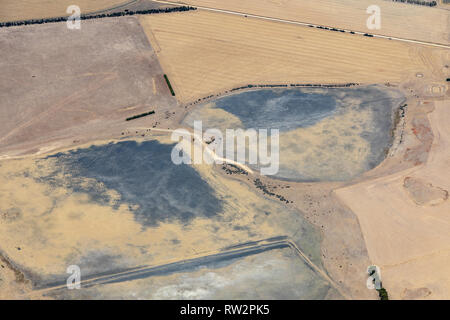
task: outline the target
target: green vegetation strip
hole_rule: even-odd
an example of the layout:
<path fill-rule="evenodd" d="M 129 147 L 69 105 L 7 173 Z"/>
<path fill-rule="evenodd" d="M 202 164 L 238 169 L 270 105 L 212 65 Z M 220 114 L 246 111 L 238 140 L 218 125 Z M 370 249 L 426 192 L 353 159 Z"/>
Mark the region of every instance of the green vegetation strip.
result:
<path fill-rule="evenodd" d="M 127 118 L 126 117 L 126 121 L 128 121 L 136 119 L 150 115 L 155 113 L 155 111 L 149 111 L 151 112 L 144 113 L 137 115 Z"/>
<path fill-rule="evenodd" d="M 169 80 L 166 74 L 164 74 L 164 77 L 171 93 L 173 97 L 174 95 L 175 97 L 175 93 Z"/>

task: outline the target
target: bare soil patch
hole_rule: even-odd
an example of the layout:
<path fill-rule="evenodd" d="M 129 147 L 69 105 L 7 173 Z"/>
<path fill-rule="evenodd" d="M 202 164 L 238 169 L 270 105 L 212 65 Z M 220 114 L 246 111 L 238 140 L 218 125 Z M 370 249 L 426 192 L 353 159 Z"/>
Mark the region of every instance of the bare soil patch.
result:
<path fill-rule="evenodd" d="M 64 23 L 0 29 L 0 42 L 4 55 L 0 62 L 2 98 L 0 102 L 0 150 L 3 156 L 12 156 L 27 153 L 43 152 L 68 145 L 73 145 L 104 137 L 119 136 L 128 126 L 143 123 L 155 123 L 176 105 L 164 81 L 163 74 L 157 59 L 136 17 L 122 17 L 83 21 L 81 30 L 68 30 Z M 155 110 L 155 115 L 125 123 L 125 118 Z"/>

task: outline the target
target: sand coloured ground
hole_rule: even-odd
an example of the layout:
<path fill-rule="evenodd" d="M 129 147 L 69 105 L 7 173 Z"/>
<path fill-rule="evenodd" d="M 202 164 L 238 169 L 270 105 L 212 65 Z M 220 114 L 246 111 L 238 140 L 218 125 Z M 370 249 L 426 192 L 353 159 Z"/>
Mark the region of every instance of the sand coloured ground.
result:
<path fill-rule="evenodd" d="M 404 186 L 406 180 L 409 176 L 446 191 L 450 190 L 450 176 L 449 172 L 450 162 L 450 132 L 448 124 L 450 120 L 450 104 L 448 100 L 435 103 L 435 109 L 429 116 L 435 139 L 426 163 L 422 165 L 381 178 L 360 183 L 346 188 L 339 189 L 335 192 L 351 209 L 358 216 L 371 260 L 375 264 L 380 266 L 385 274 L 384 283 L 391 295 L 395 298 L 400 298 L 405 294 L 402 290 L 406 288 L 415 290 L 423 287 L 431 289 L 430 298 L 438 299 L 447 297 L 450 289 L 450 278 L 448 274 L 450 243 L 450 203 L 447 199 L 436 203 L 420 205 L 411 196 Z"/>
<path fill-rule="evenodd" d="M 450 44 L 450 17 L 447 10 L 380 0 L 273 0 L 192 0 L 182 0 L 177 2 L 245 13 L 294 21 L 305 22 L 357 31 L 430 42 Z M 368 30 L 366 22 L 369 16 L 366 12 L 367 8 L 372 5 L 380 6 L 381 20 L 381 30 Z"/>
<path fill-rule="evenodd" d="M 169 77 L 179 100 L 184 102 L 192 101 L 204 96 L 252 83 L 336 83 L 359 82 L 376 83 L 397 82 L 420 71 L 428 69 L 432 63 L 434 49 L 417 46 L 413 51 L 411 46 L 404 43 L 349 34 L 345 34 L 274 22 L 203 11 L 195 11 L 180 14 L 141 16 L 140 20 L 160 60 L 162 67 Z"/>
<path fill-rule="evenodd" d="M 0 28 L 0 46 L 4 55 L 0 61 L 2 97 L 0 101 L 0 156 L 7 154 L 11 156 L 26 151 L 33 153 L 69 145 L 90 139 L 101 139 L 113 136 L 120 136 L 130 123 L 124 120 L 134 115 L 155 110 L 156 114 L 136 121 L 148 120 L 161 122 L 165 112 L 170 109 L 172 117 L 176 100 L 171 96 L 163 77 L 163 71 L 153 50 L 136 17 L 130 17 L 95 19 L 83 21 L 83 27 L 75 32 L 66 28 L 65 23 L 54 23 L 35 26 Z M 74 50 L 67 50 L 68 42 Z"/>

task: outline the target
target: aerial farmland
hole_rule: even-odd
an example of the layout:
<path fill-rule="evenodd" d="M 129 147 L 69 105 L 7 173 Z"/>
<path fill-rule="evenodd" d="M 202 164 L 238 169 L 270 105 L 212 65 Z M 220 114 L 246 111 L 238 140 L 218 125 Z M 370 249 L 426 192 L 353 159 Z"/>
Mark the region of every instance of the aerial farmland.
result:
<path fill-rule="evenodd" d="M 397 300 L 450 299 L 450 199 L 450 161 L 450 4 L 438 1 L 340 0 L 199 0 L 167 1 L 133 0 L 72 1 L 0 0 L 0 299 L 11 300 L 249 300 Z"/>

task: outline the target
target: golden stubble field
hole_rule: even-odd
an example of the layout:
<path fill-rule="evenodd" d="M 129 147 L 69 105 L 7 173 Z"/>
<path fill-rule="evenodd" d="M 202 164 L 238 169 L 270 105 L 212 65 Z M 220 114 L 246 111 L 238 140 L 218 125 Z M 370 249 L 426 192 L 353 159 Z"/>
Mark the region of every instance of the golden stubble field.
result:
<path fill-rule="evenodd" d="M 444 9 L 413 5 L 381 0 L 261 0 L 226 0 L 182 0 L 177 2 L 206 7 L 239 12 L 295 21 L 319 24 L 329 26 L 349 29 L 359 31 L 423 41 L 450 44 L 450 12 Z M 369 15 L 365 12 L 370 5 L 378 5 L 381 10 L 381 30 L 368 30 L 366 22 Z"/>
<path fill-rule="evenodd" d="M 441 55 L 444 50 L 383 39 L 371 38 L 352 34 L 327 31 L 282 23 L 198 10 L 192 12 L 163 15 L 141 16 L 140 21 L 156 52 L 164 70 L 168 75 L 181 102 L 189 102 L 199 98 L 249 84 L 308 83 L 346 83 L 350 82 L 367 83 L 396 83 L 415 76 L 418 71 L 431 76 L 427 71 Z"/>
<path fill-rule="evenodd" d="M 97 0 L 93 1 L 87 0 L 0 0 L 0 21 L 10 21 L 45 18 L 69 15 L 65 12 L 70 5 L 76 5 L 80 7 L 82 13 L 88 13 L 106 9 L 130 2 L 130 0 Z"/>

